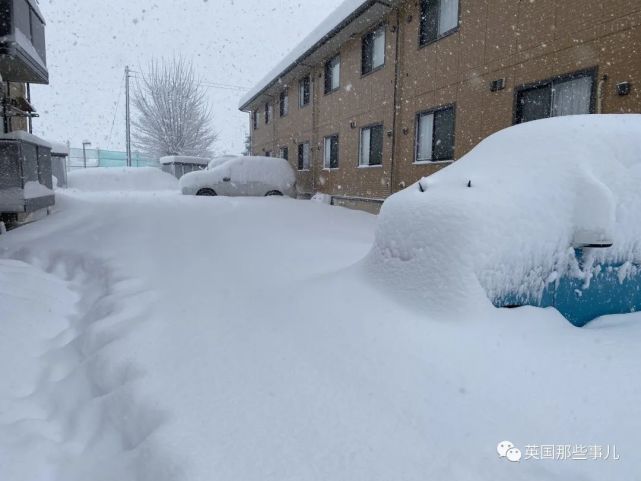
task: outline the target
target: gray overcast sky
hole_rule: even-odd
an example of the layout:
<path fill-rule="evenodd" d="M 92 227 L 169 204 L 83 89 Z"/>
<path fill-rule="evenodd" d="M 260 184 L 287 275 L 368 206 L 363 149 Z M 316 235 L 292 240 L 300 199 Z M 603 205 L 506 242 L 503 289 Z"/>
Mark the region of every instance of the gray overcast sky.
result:
<path fill-rule="evenodd" d="M 177 52 L 193 59 L 199 74 L 204 81 L 250 87 L 261 78 L 297 43 L 325 18 L 343 0 L 99 0 L 41 0 L 40 4 L 47 21 L 47 47 L 50 86 L 34 86 L 32 90 L 35 105 L 42 117 L 34 120 L 34 133 L 55 141 L 69 141 L 78 148 L 85 138 L 100 148 L 124 150 L 124 92 L 121 97 L 111 139 L 110 134 L 126 64 L 137 70 L 155 56 L 171 56 Z M 244 137 L 248 129 L 248 117 L 236 110 L 242 92 L 209 89 L 214 115 L 214 126 L 221 136 L 215 150 L 219 153 L 237 153 L 243 150 Z"/>

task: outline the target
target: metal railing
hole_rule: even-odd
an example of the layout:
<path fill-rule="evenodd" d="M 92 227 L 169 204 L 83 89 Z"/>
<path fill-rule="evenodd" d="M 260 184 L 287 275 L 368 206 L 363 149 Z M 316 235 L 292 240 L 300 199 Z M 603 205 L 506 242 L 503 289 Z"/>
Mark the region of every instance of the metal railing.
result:
<path fill-rule="evenodd" d="M 82 148 L 71 148 L 67 164 L 69 170 L 74 170 L 86 168 L 107 167 L 105 168 L 123 167 L 127 166 L 127 152 L 114 151 L 99 149 L 87 149 L 84 153 Z M 159 160 L 150 157 L 138 152 L 132 152 L 132 167 L 153 167 L 160 168 Z"/>

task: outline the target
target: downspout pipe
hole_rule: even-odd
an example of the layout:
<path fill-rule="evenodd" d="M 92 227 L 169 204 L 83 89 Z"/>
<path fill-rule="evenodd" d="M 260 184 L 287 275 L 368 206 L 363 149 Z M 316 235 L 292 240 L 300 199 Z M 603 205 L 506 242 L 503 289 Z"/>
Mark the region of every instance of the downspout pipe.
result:
<path fill-rule="evenodd" d="M 399 56 L 400 50 L 401 22 L 400 11 L 397 7 L 396 14 L 395 65 L 394 91 L 393 102 L 392 149 L 390 180 L 390 195 L 394 194 L 395 190 L 395 163 L 397 139 L 397 121 L 399 114 L 400 105 L 398 103 L 400 72 L 400 60 Z"/>
<path fill-rule="evenodd" d="M 597 90 L 597 99 L 596 114 L 603 114 L 603 103 L 605 91 L 605 85 L 608 79 L 608 75 L 603 75 L 598 83 Z"/>

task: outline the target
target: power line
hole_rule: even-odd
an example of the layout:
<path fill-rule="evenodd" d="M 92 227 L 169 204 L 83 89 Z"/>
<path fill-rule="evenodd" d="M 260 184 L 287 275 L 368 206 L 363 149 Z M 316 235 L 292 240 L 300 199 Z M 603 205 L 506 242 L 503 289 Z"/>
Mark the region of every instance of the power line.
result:
<path fill-rule="evenodd" d="M 200 86 L 224 90 L 232 90 L 236 91 L 245 92 L 249 91 L 250 87 L 234 84 L 230 84 L 217 82 L 207 81 L 202 81 L 197 84 Z M 142 78 L 136 75 L 132 75 L 131 77 L 137 79 L 137 80 Z M 130 73 L 139 74 L 141 73 L 137 71 L 130 70 Z"/>
<path fill-rule="evenodd" d="M 122 82 L 121 82 L 117 101 L 112 124 L 107 144 L 109 149 L 111 146 L 111 141 L 113 132 L 115 125 L 116 120 L 119 106 L 122 95 L 122 92 L 124 83 Z M 124 80 L 124 75 L 123 78 Z"/>

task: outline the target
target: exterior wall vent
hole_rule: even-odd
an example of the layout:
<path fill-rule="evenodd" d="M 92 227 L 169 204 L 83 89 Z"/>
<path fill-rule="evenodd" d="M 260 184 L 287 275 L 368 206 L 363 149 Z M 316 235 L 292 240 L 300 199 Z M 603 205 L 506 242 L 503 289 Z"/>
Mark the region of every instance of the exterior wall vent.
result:
<path fill-rule="evenodd" d="M 490 91 L 493 92 L 497 92 L 505 89 L 506 87 L 506 78 L 503 78 L 492 81 L 490 85 Z"/>

